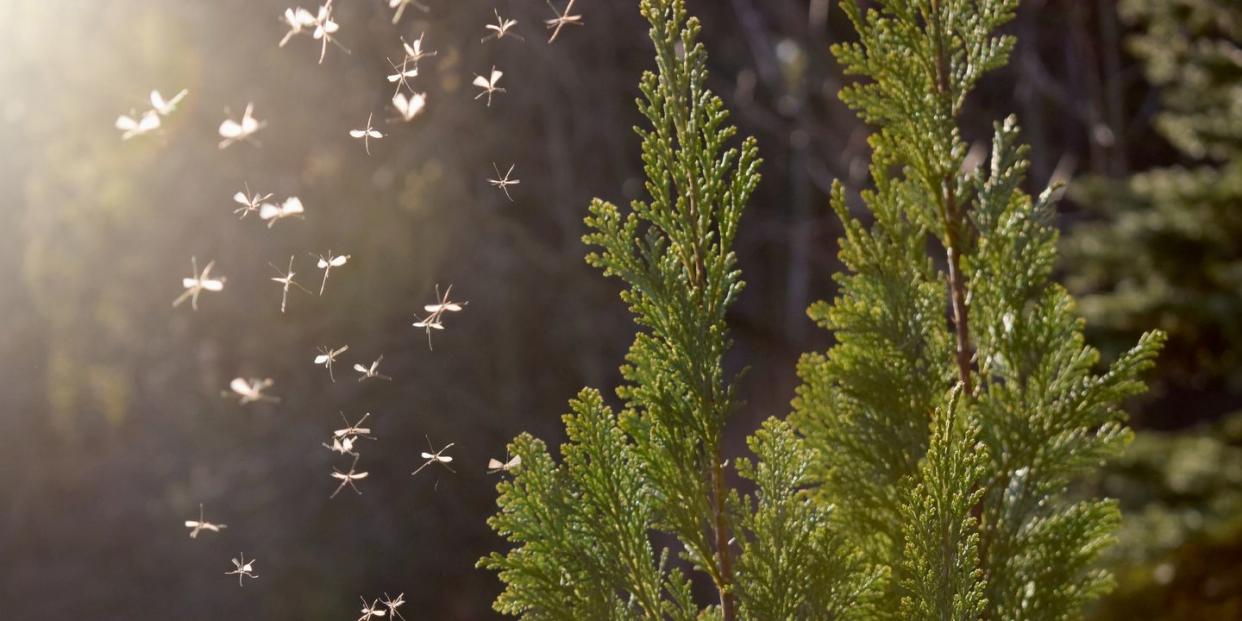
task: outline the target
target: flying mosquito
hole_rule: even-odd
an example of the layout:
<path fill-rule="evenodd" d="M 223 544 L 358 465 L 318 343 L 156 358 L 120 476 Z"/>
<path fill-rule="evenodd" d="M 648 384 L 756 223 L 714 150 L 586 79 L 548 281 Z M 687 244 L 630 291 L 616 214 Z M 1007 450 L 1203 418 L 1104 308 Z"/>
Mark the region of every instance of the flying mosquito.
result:
<path fill-rule="evenodd" d="M 396 84 L 396 89 L 394 95 L 401 93 L 403 88 L 408 90 L 412 93 L 415 91 L 409 83 L 409 78 L 413 78 L 419 76 L 419 70 L 416 64 L 411 64 L 409 57 L 405 57 L 399 65 L 391 61 L 391 59 L 386 59 L 395 73 L 389 74 L 387 77 L 388 82 Z"/>
<path fill-rule="evenodd" d="M 182 89 L 170 99 L 166 100 L 161 95 L 158 90 L 151 90 L 149 98 L 155 112 L 164 117 L 168 116 L 175 110 L 177 105 L 188 93 L 188 89 Z"/>
<path fill-rule="evenodd" d="M 398 608 L 405 604 L 404 593 L 400 593 L 396 598 L 390 598 L 386 592 L 383 599 L 379 602 L 385 606 L 392 617 L 399 618 L 405 621 L 404 617 L 399 613 Z"/>
<path fill-rule="evenodd" d="M 234 209 L 233 214 L 241 214 L 239 219 L 244 219 L 250 212 L 258 212 L 262 203 L 273 196 L 271 193 L 261 196 L 257 193 L 251 194 L 247 184 L 245 184 L 245 192 L 236 192 L 233 196 L 233 201 L 243 206 Z"/>
<path fill-rule="evenodd" d="M 412 5 L 425 12 L 429 11 L 430 9 L 417 0 L 389 0 L 389 7 L 395 9 L 395 13 L 392 22 L 394 25 L 399 22 L 407 6 Z"/>
<path fill-rule="evenodd" d="M 210 272 L 214 266 L 214 261 L 209 262 L 200 273 L 197 268 L 196 257 L 192 257 L 192 277 L 183 278 L 183 286 L 185 291 L 172 302 L 173 307 L 177 307 L 187 299 L 191 300 L 192 310 L 197 310 L 197 301 L 199 294 L 205 291 L 218 292 L 222 290 L 226 279 L 222 277 L 211 278 Z"/>
<path fill-rule="evenodd" d="M 488 77 L 486 78 L 478 74 L 473 81 L 473 85 L 482 89 L 480 93 L 475 97 L 476 100 L 486 95 L 487 97 L 487 106 L 490 107 L 493 94 L 497 92 L 505 93 L 506 89 L 496 86 L 503 75 L 504 74 L 493 66 Z"/>
<path fill-rule="evenodd" d="M 400 114 L 400 119 L 407 122 L 410 121 L 424 110 L 426 103 L 426 93 L 414 93 L 407 98 L 404 93 L 397 92 L 391 101 Z"/>
<path fill-rule="evenodd" d="M 352 488 L 359 495 L 363 494 L 356 486 L 353 482 L 368 477 L 368 472 L 357 472 L 355 468 L 359 457 L 355 455 L 353 463 L 349 471 L 345 473 L 340 472 L 334 468 L 331 477 L 341 480 L 341 482 L 330 497 L 333 498 L 347 485 Z"/>
<path fill-rule="evenodd" d="M 381 617 L 385 616 L 386 612 L 383 608 L 380 608 L 378 600 L 374 600 L 370 603 L 360 596 L 360 599 L 362 603 L 361 615 L 357 621 L 370 621 L 374 617 Z"/>
<path fill-rule="evenodd" d="M 184 523 L 186 527 L 191 529 L 189 535 L 191 539 L 196 539 L 200 531 L 206 530 L 217 533 L 222 529 L 226 528 L 226 524 L 217 524 L 205 521 L 203 506 L 200 502 L 200 515 L 198 520 L 188 520 Z"/>
<path fill-rule="evenodd" d="M 324 61 L 328 44 L 332 43 L 347 53 L 350 51 L 332 37 L 339 29 L 339 24 L 332 19 L 333 0 L 328 0 L 325 4 L 320 6 L 313 22 L 315 29 L 312 34 L 313 39 L 322 41 L 319 65 Z"/>
<path fill-rule="evenodd" d="M 437 55 L 437 51 L 424 51 L 422 46 L 425 33 L 420 33 L 420 36 L 411 43 L 405 41 L 404 38 L 401 38 L 406 60 L 416 65 L 424 57 Z"/>
<path fill-rule="evenodd" d="M 449 443 L 437 451 L 431 444 L 428 437 L 428 444 L 430 452 L 421 452 L 421 457 L 427 461 L 412 473 L 412 476 L 416 475 L 429 465 L 436 464 L 442 465 L 451 472 L 456 472 L 449 464 L 454 459 L 450 456 L 442 454 L 454 445 L 454 443 Z"/>
<path fill-rule="evenodd" d="M 504 463 L 494 458 L 490 459 L 488 463 L 488 474 L 493 474 L 510 471 L 521 465 L 521 455 L 516 455 Z"/>
<path fill-rule="evenodd" d="M 292 217 L 302 217 L 304 213 L 304 206 L 298 197 L 293 196 L 285 199 L 281 204 L 265 203 L 260 206 L 259 217 L 262 221 L 267 221 L 267 228 L 272 228 L 277 221 Z"/>
<path fill-rule="evenodd" d="M 373 378 L 391 381 L 392 377 L 378 373 L 378 367 L 383 358 L 382 354 L 368 367 L 356 362 L 353 367 L 355 371 L 359 372 L 361 375 L 358 380 L 359 382 Z"/>
<path fill-rule="evenodd" d="M 325 447 L 336 453 L 345 454 L 355 456 L 359 455 L 353 450 L 353 446 L 356 441 L 356 437 L 351 436 L 343 438 L 333 438 L 332 444 L 320 443 Z"/>
<path fill-rule="evenodd" d="M 238 377 L 232 380 L 229 385 L 233 395 L 238 397 L 240 406 L 255 402 L 264 401 L 278 402 L 280 398 L 264 394 L 265 390 L 274 384 L 273 379 L 245 378 Z M 228 392 L 224 392 L 225 396 L 230 396 Z"/>
<path fill-rule="evenodd" d="M 295 275 L 293 269 L 294 255 L 291 255 L 287 272 L 281 272 L 274 264 L 268 263 L 280 275 L 276 277 L 272 277 L 271 280 L 281 284 L 282 288 L 281 313 L 284 314 L 286 310 L 288 293 L 291 286 L 295 286 L 308 293 L 312 293 L 293 279 Z"/>
<path fill-rule="evenodd" d="M 307 28 L 316 25 L 316 16 L 309 11 L 300 7 L 285 9 L 282 20 L 290 29 L 279 42 L 278 47 L 284 47 L 292 37 L 302 32 Z"/>
<path fill-rule="evenodd" d="M 231 571 L 225 572 L 225 575 L 238 575 L 239 586 L 244 586 L 242 578 L 247 577 L 256 580 L 259 576 L 253 573 L 254 569 L 253 565 L 257 561 L 253 559 L 248 562 L 245 560 L 244 553 L 242 553 L 239 560 L 236 558 L 231 559 L 235 569 Z"/>
<path fill-rule="evenodd" d="M 516 19 L 507 19 L 503 18 L 499 15 L 498 10 L 494 9 L 494 13 L 496 18 L 496 24 L 485 24 L 486 29 L 492 31 L 492 33 L 482 38 L 480 43 L 484 43 L 491 39 L 501 40 L 508 35 L 521 41 L 525 41 L 524 37 L 509 31 L 519 23 Z"/>
<path fill-rule="evenodd" d="M 351 424 L 342 412 L 338 412 L 347 426 L 333 431 L 333 437 L 341 439 L 348 438 L 361 438 L 374 440 L 374 437 L 370 436 L 371 428 L 360 427 L 371 414 L 366 412 L 356 423 Z"/>
<path fill-rule="evenodd" d="M 353 138 L 358 139 L 360 138 L 364 140 L 364 146 L 367 155 L 370 156 L 369 145 L 369 140 L 373 138 L 378 140 L 384 137 L 382 133 L 372 127 L 372 123 L 373 113 L 368 118 L 367 124 L 365 128 L 360 130 L 350 130 L 349 135 Z"/>
<path fill-rule="evenodd" d="M 265 122 L 256 120 L 253 115 L 254 103 L 248 103 L 240 121 L 235 121 L 229 117 L 219 125 L 218 132 L 222 139 L 219 144 L 220 149 L 226 148 L 236 142 L 248 140 L 254 134 L 265 126 Z"/>
<path fill-rule="evenodd" d="M 515 164 L 512 164 L 502 178 L 496 165 L 493 161 L 493 167 L 496 174 L 496 179 L 487 179 L 492 186 L 502 190 L 511 203 L 513 200 L 508 189 L 509 186 L 520 184 L 520 180 L 511 178 L 515 168 Z"/>
<path fill-rule="evenodd" d="M 337 349 L 329 347 L 323 346 L 318 347 L 319 354 L 313 359 L 315 364 L 323 366 L 329 371 L 331 382 L 335 382 L 333 369 L 336 357 L 349 349 L 348 344 Z"/>
<path fill-rule="evenodd" d="M 424 310 L 429 314 L 421 320 L 414 322 L 412 326 L 426 330 L 430 350 L 432 349 L 431 340 L 431 330 L 443 330 L 442 317 L 445 312 L 459 312 L 467 302 L 456 303 L 448 299 L 452 289 L 451 284 L 441 297 L 437 283 L 436 288 L 438 303 L 425 305 Z"/>
<path fill-rule="evenodd" d="M 134 137 L 140 136 L 160 128 L 161 123 L 159 114 L 154 110 L 149 110 L 139 117 L 131 110 L 130 115 L 119 115 L 115 123 L 115 127 L 122 132 L 121 140 L 128 140 Z"/>
<path fill-rule="evenodd" d="M 551 0 L 547 0 L 548 5 L 556 16 L 552 19 L 544 20 L 548 29 L 554 29 L 548 43 L 553 43 L 563 27 L 567 25 L 581 26 L 583 24 L 581 15 L 570 15 L 569 12 L 573 7 L 575 0 L 570 0 L 565 8 L 563 12 L 558 12 Z"/>
<path fill-rule="evenodd" d="M 335 255 L 329 250 L 327 255 L 318 255 L 317 267 L 325 272 L 324 273 L 319 294 L 322 295 L 329 275 L 332 268 L 344 266 L 350 257 L 350 255 Z"/>

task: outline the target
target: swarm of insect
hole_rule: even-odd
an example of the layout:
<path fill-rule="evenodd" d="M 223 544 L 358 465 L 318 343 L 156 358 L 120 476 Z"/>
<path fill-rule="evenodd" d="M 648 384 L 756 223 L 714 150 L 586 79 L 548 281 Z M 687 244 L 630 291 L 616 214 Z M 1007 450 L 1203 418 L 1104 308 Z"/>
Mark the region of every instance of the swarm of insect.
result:
<path fill-rule="evenodd" d="M 481 43 L 485 43 L 491 39 L 500 40 L 507 36 L 515 38 L 522 41 L 526 40 L 518 34 L 509 32 L 518 24 L 517 19 L 505 19 L 500 16 L 498 10 L 494 9 L 496 20 L 496 24 L 486 24 L 485 28 L 492 32 L 481 39 Z"/>
<path fill-rule="evenodd" d="M 264 394 L 265 390 L 273 385 L 274 381 L 269 378 L 262 379 L 256 378 L 244 378 L 238 377 L 231 381 L 229 387 L 233 394 L 225 392 L 225 396 L 237 396 L 241 405 L 262 401 L 278 402 L 280 398 Z"/>
<path fill-rule="evenodd" d="M 231 559 L 235 568 L 234 570 L 225 572 L 225 575 L 238 575 L 239 585 L 244 587 L 243 578 L 247 577 L 256 580 L 259 576 L 253 573 L 255 560 L 246 561 L 243 552 L 239 559 L 235 558 Z"/>
<path fill-rule="evenodd" d="M 487 179 L 492 186 L 502 190 L 510 202 L 514 202 L 509 192 L 508 187 L 512 185 L 516 185 L 520 184 L 520 180 L 511 177 L 515 168 L 515 164 L 512 164 L 502 178 L 496 165 L 493 161 L 493 167 L 496 174 L 496 179 Z"/>
<path fill-rule="evenodd" d="M 303 217 L 304 211 L 304 207 L 300 199 L 294 195 L 285 199 L 281 204 L 265 203 L 260 206 L 259 215 L 260 219 L 267 222 L 267 228 L 272 228 L 276 222 L 287 218 L 298 217 Z"/>
<path fill-rule="evenodd" d="M 432 349 L 431 340 L 431 330 L 444 330 L 442 319 L 444 312 L 460 312 L 468 302 L 455 302 L 448 299 L 452 289 L 451 284 L 441 297 L 437 283 L 436 288 L 438 301 L 433 304 L 425 305 L 424 309 L 429 315 L 411 324 L 417 328 L 424 329 L 427 333 L 429 349 Z"/>
<path fill-rule="evenodd" d="M 400 114 L 400 119 L 407 122 L 412 120 L 424 110 L 426 103 L 426 93 L 414 93 L 408 97 L 403 93 L 399 92 L 393 96 L 392 102 L 394 106 Z"/>
<path fill-rule="evenodd" d="M 451 442 L 438 450 L 434 449 L 428 437 L 429 452 L 421 452 L 421 457 L 426 460 L 419 468 L 412 472 L 412 476 L 417 474 L 430 465 L 434 464 L 438 464 L 443 466 L 451 472 L 455 472 L 449 464 L 453 461 L 453 457 L 443 454 L 455 444 Z"/>
<path fill-rule="evenodd" d="M 570 0 L 563 11 L 557 11 L 551 0 L 547 0 L 548 5 L 552 10 L 556 17 L 544 21 L 548 29 L 553 29 L 553 32 L 549 40 L 549 44 L 553 43 L 564 26 L 569 25 L 579 26 L 583 25 L 580 15 L 570 15 L 570 11 L 574 4 L 575 0 Z"/>
<path fill-rule="evenodd" d="M 253 103 L 248 103 L 240 121 L 235 121 L 229 117 L 219 125 L 218 132 L 222 139 L 219 144 L 219 149 L 224 149 L 236 142 L 247 141 L 258 131 L 264 127 L 266 123 L 255 119 L 253 115 Z"/>
<path fill-rule="evenodd" d="M 329 275 L 332 268 L 344 266 L 350 257 L 350 255 L 335 255 L 335 257 L 329 249 L 327 255 L 318 255 L 318 260 L 317 267 L 325 272 L 324 273 L 319 294 L 322 295 Z"/>
<path fill-rule="evenodd" d="M 493 66 L 488 77 L 477 75 L 473 81 L 473 85 L 482 89 L 479 94 L 475 97 L 476 100 L 486 95 L 487 97 L 487 106 L 490 107 L 493 94 L 497 92 L 505 93 L 506 89 L 496 86 L 503 75 L 504 74 Z"/>
<path fill-rule="evenodd" d="M 228 526 L 224 524 L 218 524 L 205 521 L 203 506 L 200 502 L 200 515 L 198 520 L 186 520 L 184 524 L 187 528 L 191 529 L 189 535 L 190 539 L 196 539 L 199 533 L 204 530 L 217 533 Z"/>
<path fill-rule="evenodd" d="M 211 277 L 210 273 L 214 265 L 214 261 L 209 262 L 200 273 L 197 268 L 196 257 L 192 257 L 192 276 L 183 279 L 183 288 L 186 290 L 173 301 L 172 306 L 177 307 L 187 299 L 191 300 L 192 309 L 197 311 L 197 301 L 200 294 L 205 291 L 218 292 L 222 290 L 226 279 L 222 277 Z"/>
<path fill-rule="evenodd" d="M 132 111 L 127 115 L 119 115 L 115 123 L 115 127 L 122 131 L 121 140 L 126 140 L 146 134 L 159 128 L 161 124 L 160 115 L 154 110 L 145 111 L 140 117 Z"/>

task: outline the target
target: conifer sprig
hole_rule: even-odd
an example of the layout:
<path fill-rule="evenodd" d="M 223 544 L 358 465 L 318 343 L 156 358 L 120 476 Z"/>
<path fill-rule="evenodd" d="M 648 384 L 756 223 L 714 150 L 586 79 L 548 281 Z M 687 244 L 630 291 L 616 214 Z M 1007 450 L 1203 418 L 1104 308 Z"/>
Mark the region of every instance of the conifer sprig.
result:
<path fill-rule="evenodd" d="M 835 333 L 838 342 L 827 354 L 804 357 L 794 416 L 801 434 L 820 452 L 816 470 L 822 500 L 835 503 L 845 537 L 893 576 L 878 607 L 886 618 L 1072 619 L 1108 582 L 1091 564 L 1119 520 L 1114 504 L 1104 501 L 1071 502 L 1064 494 L 1071 480 L 1118 452 L 1128 438 L 1119 402 L 1144 388 L 1137 375 L 1150 364 L 1164 337 L 1151 333 L 1102 375 L 1094 373 L 1099 355 L 1084 342 L 1071 297 L 1050 279 L 1056 242 L 1050 191 L 1034 201 L 1020 189 L 1027 165 L 1013 118 L 997 125 L 988 170 L 963 171 L 966 148 L 955 120 L 972 88 L 985 73 L 1006 63 L 1013 39 L 993 33 L 1013 16 L 1016 0 L 880 0 L 865 13 L 855 0 L 843 0 L 841 5 L 859 33 L 859 40 L 832 48 L 847 71 L 865 79 L 842 90 L 842 99 L 877 129 L 871 138 L 873 188 L 860 194 L 876 218 L 869 229 L 848 212 L 844 188 L 835 188 L 831 203 L 845 225 L 840 257 L 847 268 L 835 303 L 812 306 L 810 316 Z"/>
<path fill-rule="evenodd" d="M 643 0 L 640 12 L 650 22 L 658 69 L 642 76 L 638 106 L 649 125 L 639 129 L 649 200 L 632 202 L 627 212 L 604 200 L 592 201 L 584 241 L 595 248 L 587 262 L 626 283 L 622 295 L 640 329 L 622 367 L 624 409 L 615 416 L 594 390 L 583 391 L 565 420 L 570 442 L 562 448 L 563 463 L 557 466 L 540 442 L 524 434 L 510 446 L 523 463 L 500 488 L 500 511 L 489 523 L 519 547 L 480 562 L 498 571 L 507 588 L 495 604 L 500 611 L 530 619 L 862 619 L 871 608 L 880 578 L 830 529 L 831 510 L 805 492 L 812 455 L 787 423 L 771 421 L 750 440 L 757 462 L 741 461 L 740 473 L 756 482 L 755 495 L 743 497 L 727 485 L 721 445 L 725 423 L 738 403 L 722 361 L 731 344 L 724 315 L 744 287 L 732 247 L 743 208 L 759 181 L 757 149 L 753 138 L 727 147 L 735 134 L 721 100 L 707 89 L 706 51 L 698 41 L 699 23 L 688 15 L 682 0 Z M 703 573 L 716 588 L 717 602 L 701 609 L 692 597 L 685 568 Z M 670 534 L 682 551 L 675 567 L 667 548 L 657 551 L 650 534 Z"/>

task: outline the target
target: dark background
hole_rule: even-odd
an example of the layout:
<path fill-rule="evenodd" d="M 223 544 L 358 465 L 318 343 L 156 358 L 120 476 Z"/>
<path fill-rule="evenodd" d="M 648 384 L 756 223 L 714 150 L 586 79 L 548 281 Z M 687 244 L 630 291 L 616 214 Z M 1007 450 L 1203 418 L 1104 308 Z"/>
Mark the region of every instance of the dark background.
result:
<path fill-rule="evenodd" d="M 9 0 L 0 5 L 0 468 L 0 617 L 111 619 L 347 619 L 362 596 L 406 592 L 408 619 L 485 619 L 500 583 L 473 562 L 503 544 L 483 523 L 494 508 L 494 482 L 482 466 L 521 430 L 558 443 L 564 402 L 585 384 L 610 391 L 633 330 L 613 283 L 582 263 L 581 220 L 591 196 L 626 202 L 641 192 L 634 100 L 639 73 L 653 65 L 645 27 L 632 0 L 579 0 L 585 27 L 567 27 L 550 47 L 541 21 L 552 13 L 538 0 L 426 0 L 431 12 L 409 9 L 398 28 L 381 0 L 337 0 L 339 48 L 317 66 L 318 44 L 303 34 L 280 49 L 282 3 L 274 0 Z M 825 204 L 832 178 L 858 189 L 866 183 L 867 131 L 835 98 L 844 78 L 826 48 L 851 30 L 830 0 L 688 0 L 703 22 L 715 88 L 726 100 L 742 133 L 759 137 L 765 179 L 745 217 L 738 248 L 748 287 L 730 317 L 737 343 L 730 364 L 749 367 L 730 441 L 734 455 L 760 419 L 787 412 L 798 354 L 832 342 L 804 316 L 811 301 L 831 296 L 838 226 Z M 1088 174 L 1120 177 L 1179 157 L 1151 128 L 1158 95 L 1121 44 L 1126 32 L 1110 1 L 1031 0 L 1009 30 L 1021 37 L 1011 65 L 984 81 L 963 118 L 968 141 L 986 140 L 993 120 L 1017 112 L 1033 149 L 1029 189 Z M 387 62 L 422 30 L 434 56 L 413 83 L 430 94 L 427 112 L 409 124 L 385 124 L 369 158 L 346 131 L 393 117 Z M 362 497 L 346 491 L 330 502 L 332 468 L 349 466 L 320 446 L 340 421 L 338 410 L 354 418 L 368 411 L 377 440 L 361 444 Z M 1158 393 L 1133 406 L 1139 428 L 1180 429 L 1238 407 L 1234 395 L 1219 392 L 1167 400 Z M 144 107 L 150 88 L 170 95 L 185 86 L 191 93 L 159 132 L 122 143 L 112 125 L 117 114 Z M 245 184 L 258 191 L 302 197 L 308 217 L 265 228 L 252 216 L 237 222 L 230 197 Z M 319 275 L 309 254 L 330 250 L 353 255 L 320 297 L 294 291 L 282 316 L 274 269 L 296 254 L 299 280 L 315 291 Z M 198 312 L 170 306 L 193 255 L 229 278 L 223 293 L 203 295 Z M 409 325 L 440 283 L 469 304 L 433 342 Z M 218 150 L 216 128 L 229 108 L 236 117 L 250 100 L 266 126 L 251 143 Z M 235 375 L 273 377 L 280 404 L 241 407 L 219 393 Z M 457 474 L 433 468 L 411 478 L 427 438 L 453 446 Z M 470 79 L 494 65 L 506 72 L 492 107 L 474 100 Z M 519 21 L 517 39 L 480 43 L 494 7 Z M 347 345 L 334 385 L 311 361 L 317 345 Z M 227 530 L 190 541 L 180 523 L 196 516 L 199 502 Z M 486 183 L 493 164 L 516 163 L 514 204 Z M 240 589 L 224 572 L 239 551 L 255 559 L 259 579 Z M 380 356 L 392 382 L 357 383 L 349 366 Z M 1060 223 L 1069 230 L 1085 216 L 1067 201 Z"/>

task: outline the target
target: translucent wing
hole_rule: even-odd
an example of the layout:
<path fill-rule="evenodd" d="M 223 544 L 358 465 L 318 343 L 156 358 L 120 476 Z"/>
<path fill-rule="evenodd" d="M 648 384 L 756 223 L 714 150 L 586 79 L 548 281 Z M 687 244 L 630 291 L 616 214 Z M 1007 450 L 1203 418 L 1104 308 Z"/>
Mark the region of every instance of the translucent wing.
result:
<path fill-rule="evenodd" d="M 314 364 L 323 364 L 327 362 L 330 356 L 324 355 L 319 355 L 314 358 Z"/>
<path fill-rule="evenodd" d="M 115 123 L 115 127 L 120 130 L 129 131 L 137 128 L 138 124 L 132 117 L 125 115 L 119 115 Z"/>
<path fill-rule="evenodd" d="M 250 200 L 245 193 L 239 191 L 233 195 L 233 200 L 238 203 L 249 206 L 250 204 Z"/>
<path fill-rule="evenodd" d="M 354 138 L 361 138 L 367 135 L 369 133 L 365 130 L 350 130 L 349 135 Z"/>
<path fill-rule="evenodd" d="M 383 134 L 377 130 L 370 130 L 368 133 L 369 136 L 373 138 L 379 139 L 383 138 Z"/>
<path fill-rule="evenodd" d="M 242 134 L 242 126 L 231 119 L 227 119 L 221 123 L 218 131 L 220 136 L 224 138 L 235 138 Z"/>
<path fill-rule="evenodd" d="M 437 458 L 440 462 L 444 463 L 448 463 L 453 461 L 453 458 L 450 456 L 438 456 Z"/>
<path fill-rule="evenodd" d="M 196 521 L 185 521 L 185 526 L 188 528 L 193 528 L 197 527 L 200 523 Z"/>
<path fill-rule="evenodd" d="M 369 372 L 369 369 L 360 364 L 356 363 L 353 367 L 356 371 L 364 374 Z"/>
<path fill-rule="evenodd" d="M 352 475 L 352 478 L 357 479 L 362 479 L 367 477 L 369 473 L 365 472 L 359 472 L 361 473 L 356 473 Z"/>
<path fill-rule="evenodd" d="M 145 132 L 158 128 L 161 124 L 159 115 L 153 111 L 149 111 L 144 114 L 138 125 L 138 130 Z"/>
<path fill-rule="evenodd" d="M 187 289 L 197 286 L 199 284 L 199 280 L 196 278 L 183 278 L 183 287 Z"/>
<path fill-rule="evenodd" d="M 242 378 L 235 378 L 230 383 L 230 389 L 239 394 L 248 394 L 253 392 L 251 386 Z"/>
<path fill-rule="evenodd" d="M 336 478 L 342 480 L 348 480 L 349 477 L 345 474 L 337 472 L 334 472 L 330 475 L 334 478 Z"/>
<path fill-rule="evenodd" d="M 503 463 L 496 459 L 493 458 L 488 460 L 488 469 L 501 469 L 504 465 Z"/>
<path fill-rule="evenodd" d="M 330 264 L 335 267 L 339 267 L 345 265 L 348 259 L 348 255 L 342 255 L 331 258 Z"/>
<path fill-rule="evenodd" d="M 285 200 L 281 208 L 283 215 L 291 215 L 304 213 L 304 208 L 302 203 L 298 197 L 290 197 Z"/>
<path fill-rule="evenodd" d="M 169 107 L 168 101 L 167 103 L 158 91 L 153 89 L 150 93 L 150 101 L 154 109 L 162 112 Z"/>
<path fill-rule="evenodd" d="M 275 205 L 265 203 L 260 208 L 259 217 L 264 220 L 269 220 L 275 218 L 281 214 L 281 208 Z"/>
<path fill-rule="evenodd" d="M 422 452 L 420 456 L 424 459 L 434 459 L 437 457 L 434 455 L 426 452 Z"/>
<path fill-rule="evenodd" d="M 493 86 L 496 84 L 503 75 L 503 72 L 493 69 L 490 75 L 490 85 Z"/>
<path fill-rule="evenodd" d="M 224 281 L 219 279 L 209 279 L 201 281 L 204 289 L 217 292 L 222 290 L 224 285 Z"/>
<path fill-rule="evenodd" d="M 474 85 L 481 88 L 490 88 L 491 86 L 487 79 L 482 76 L 476 76 L 473 82 Z"/>
<path fill-rule="evenodd" d="M 322 258 L 321 257 L 317 263 L 317 267 L 320 269 L 324 269 L 329 265 L 328 261 Z"/>

